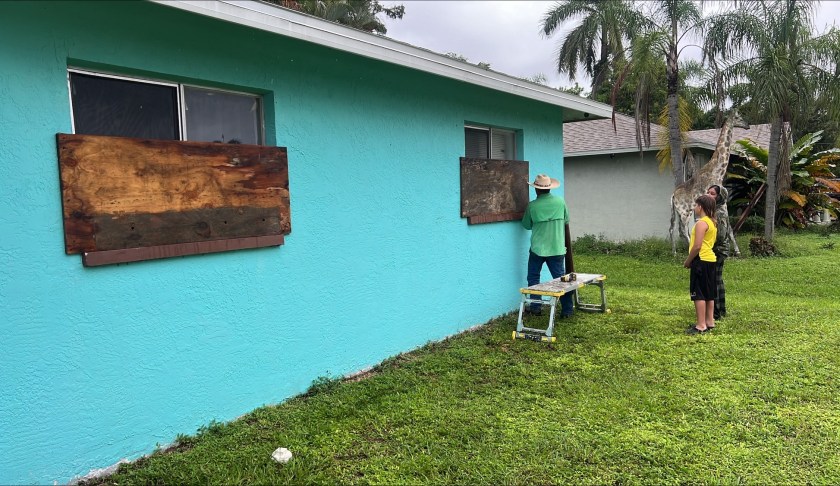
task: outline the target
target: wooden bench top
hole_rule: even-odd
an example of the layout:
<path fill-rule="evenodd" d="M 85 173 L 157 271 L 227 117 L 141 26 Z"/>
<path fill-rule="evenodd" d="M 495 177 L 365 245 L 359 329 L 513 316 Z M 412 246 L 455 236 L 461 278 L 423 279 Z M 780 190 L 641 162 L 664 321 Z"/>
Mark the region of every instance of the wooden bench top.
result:
<path fill-rule="evenodd" d="M 599 282 L 606 279 L 606 275 L 596 274 L 576 273 L 576 281 L 564 282 L 559 278 L 520 289 L 520 293 L 527 294 L 543 295 L 557 297 L 563 296 L 567 293 L 582 287 L 593 282 Z"/>

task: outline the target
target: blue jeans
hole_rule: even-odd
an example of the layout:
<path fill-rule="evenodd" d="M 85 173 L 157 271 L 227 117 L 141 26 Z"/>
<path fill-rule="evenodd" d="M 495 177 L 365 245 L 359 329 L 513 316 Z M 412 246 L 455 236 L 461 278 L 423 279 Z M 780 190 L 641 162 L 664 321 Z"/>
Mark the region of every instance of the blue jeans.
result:
<path fill-rule="evenodd" d="M 537 255 L 529 250 L 528 268 L 527 277 L 528 287 L 540 283 L 540 276 L 543 263 L 546 263 L 549 270 L 553 278 L 557 278 L 565 274 L 565 255 L 550 256 L 544 257 Z M 569 293 L 560 298 L 561 306 L 561 316 L 570 316 L 574 313 L 573 293 Z M 537 304 L 531 304 L 531 311 L 535 313 L 541 311 L 541 305 Z M 530 298 L 539 298 L 540 296 L 532 294 Z"/>

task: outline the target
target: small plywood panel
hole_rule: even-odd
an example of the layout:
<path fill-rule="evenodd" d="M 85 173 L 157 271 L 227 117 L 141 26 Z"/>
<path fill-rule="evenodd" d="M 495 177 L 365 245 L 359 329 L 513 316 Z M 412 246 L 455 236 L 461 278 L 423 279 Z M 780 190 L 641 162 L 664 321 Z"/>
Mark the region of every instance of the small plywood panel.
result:
<path fill-rule="evenodd" d="M 287 153 L 285 148 L 250 145 L 137 139 L 118 137 L 58 134 L 57 139 L 62 195 L 66 253 L 71 254 L 254 237 L 281 236 L 291 232 Z M 270 238 L 256 241 L 282 242 L 282 238 Z"/>
<path fill-rule="evenodd" d="M 522 219 L 529 201 L 528 182 L 529 172 L 529 163 L 524 161 L 460 158 L 461 216 L 468 218 L 468 224 L 475 224 Z"/>

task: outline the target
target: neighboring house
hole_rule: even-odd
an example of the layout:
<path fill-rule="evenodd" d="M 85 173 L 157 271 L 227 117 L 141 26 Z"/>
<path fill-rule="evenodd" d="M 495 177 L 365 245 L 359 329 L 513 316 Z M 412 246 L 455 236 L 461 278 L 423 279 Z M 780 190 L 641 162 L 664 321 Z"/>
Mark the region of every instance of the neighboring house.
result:
<path fill-rule="evenodd" d="M 655 124 L 651 126 L 651 145 L 643 147 L 641 155 L 637 145 L 635 122 L 632 117 L 616 114 L 615 130 L 611 119 L 575 122 L 564 125 L 564 146 L 565 194 L 571 217 L 570 230 L 574 238 L 589 234 L 602 235 L 609 240 L 629 240 L 650 237 L 667 238 L 670 224 L 670 199 L 674 189 L 671 169 L 660 172 L 656 154 L 662 148 L 657 141 L 668 129 Z M 685 145 L 692 155 L 687 162 L 687 174 L 708 162 L 717 142 L 720 129 L 689 131 Z M 733 141 L 749 138 L 765 148 L 769 146 L 769 124 L 752 126 L 749 130 L 734 128 Z"/>
<path fill-rule="evenodd" d="M 136 458 L 212 420 L 228 421 L 264 404 L 276 403 L 305 390 L 317 377 L 346 375 L 374 365 L 386 358 L 469 328 L 516 308 L 525 276 L 529 236 L 516 220 L 472 225 L 461 215 L 460 158 L 528 160 L 524 176 L 511 181 L 526 192 L 525 179 L 542 172 L 563 179 L 563 122 L 610 116 L 608 106 L 397 42 L 259 2 L 193 0 L 134 2 L 0 2 L 0 111 L 4 143 L 0 149 L 0 227 L 3 237 L 0 277 L 0 389 L 0 483 L 60 483 L 126 458 Z"/>

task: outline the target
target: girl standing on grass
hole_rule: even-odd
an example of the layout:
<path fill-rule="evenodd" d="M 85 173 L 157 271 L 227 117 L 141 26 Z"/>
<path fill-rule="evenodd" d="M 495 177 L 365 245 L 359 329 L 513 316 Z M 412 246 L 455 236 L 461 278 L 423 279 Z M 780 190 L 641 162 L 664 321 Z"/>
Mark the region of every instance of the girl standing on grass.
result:
<path fill-rule="evenodd" d="M 697 221 L 691 231 L 688 256 L 684 263 L 684 268 L 690 268 L 690 295 L 695 307 L 697 322 L 686 330 L 687 334 L 698 334 L 714 328 L 714 301 L 716 294 L 716 257 L 712 249 L 717 237 L 717 229 L 715 219 L 715 198 L 705 194 L 695 200 L 694 211 Z"/>

